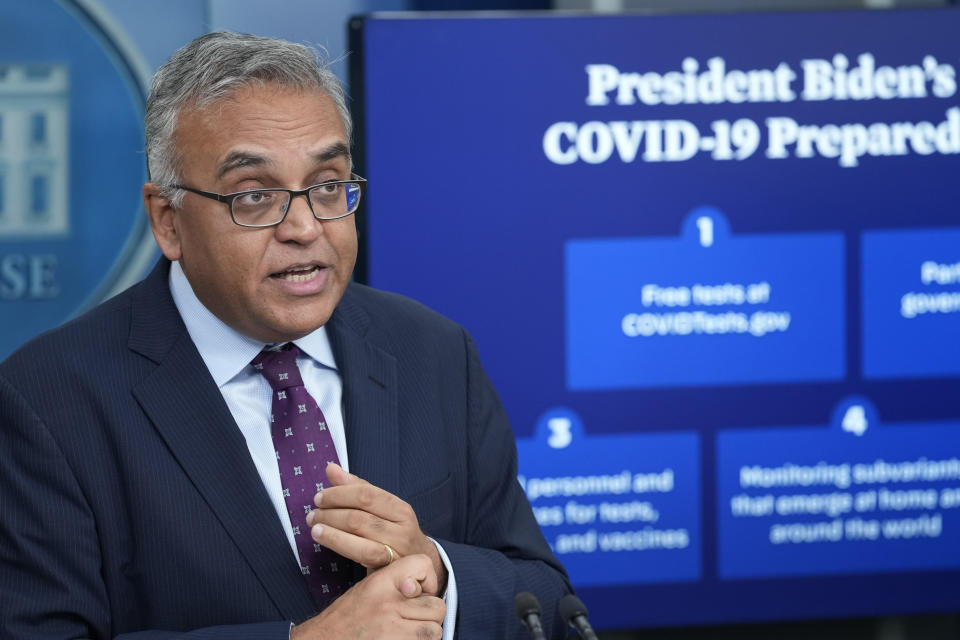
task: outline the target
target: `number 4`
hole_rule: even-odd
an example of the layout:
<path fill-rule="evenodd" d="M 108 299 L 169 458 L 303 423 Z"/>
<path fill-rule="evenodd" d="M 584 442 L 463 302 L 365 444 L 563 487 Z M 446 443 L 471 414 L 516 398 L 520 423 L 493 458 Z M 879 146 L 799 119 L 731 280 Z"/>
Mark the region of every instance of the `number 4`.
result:
<path fill-rule="evenodd" d="M 868 423 L 863 405 L 852 405 L 846 411 L 842 419 L 841 425 L 843 430 L 861 437 L 868 427 Z"/>

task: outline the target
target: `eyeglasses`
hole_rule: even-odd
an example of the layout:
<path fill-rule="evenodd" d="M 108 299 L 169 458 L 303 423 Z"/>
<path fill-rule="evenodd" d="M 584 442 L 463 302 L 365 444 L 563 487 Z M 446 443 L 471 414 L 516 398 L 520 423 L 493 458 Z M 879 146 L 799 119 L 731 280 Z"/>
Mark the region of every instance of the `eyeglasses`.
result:
<path fill-rule="evenodd" d="M 316 220 L 333 220 L 349 216 L 357 210 L 363 188 L 368 180 L 353 174 L 350 180 L 337 180 L 320 183 L 301 190 L 294 190 L 279 188 L 265 188 L 225 194 L 219 194 L 200 190 L 178 184 L 170 185 L 172 188 L 181 189 L 228 205 L 233 222 L 240 226 L 254 228 L 263 228 L 277 225 L 283 222 L 294 197 L 304 195 Z"/>

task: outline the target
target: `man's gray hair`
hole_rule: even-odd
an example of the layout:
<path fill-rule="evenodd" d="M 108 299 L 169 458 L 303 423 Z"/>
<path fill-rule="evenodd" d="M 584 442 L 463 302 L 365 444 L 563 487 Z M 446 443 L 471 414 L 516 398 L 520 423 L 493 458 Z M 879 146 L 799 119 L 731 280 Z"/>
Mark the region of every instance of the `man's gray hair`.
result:
<path fill-rule="evenodd" d="M 226 32 L 212 32 L 199 37 L 180 49 L 158 70 L 153 79 L 146 107 L 145 122 L 145 149 L 150 180 L 162 187 L 164 195 L 170 198 L 173 205 L 179 207 L 183 197 L 183 191 L 164 188 L 180 182 L 180 159 L 174 144 L 174 135 L 181 110 L 186 106 L 201 108 L 227 97 L 239 89 L 250 86 L 262 87 L 272 85 L 299 90 L 323 90 L 330 96 L 340 114 L 349 144 L 352 132 L 352 121 L 339 80 L 328 68 L 328 64 L 322 54 L 307 46 L 278 39 Z"/>

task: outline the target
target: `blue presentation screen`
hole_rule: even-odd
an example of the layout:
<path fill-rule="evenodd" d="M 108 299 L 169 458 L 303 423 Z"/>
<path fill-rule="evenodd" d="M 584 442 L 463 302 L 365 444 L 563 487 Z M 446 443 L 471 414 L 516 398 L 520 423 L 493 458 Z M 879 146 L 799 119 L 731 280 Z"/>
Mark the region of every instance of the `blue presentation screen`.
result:
<path fill-rule="evenodd" d="M 367 257 L 360 277 L 374 286 L 410 295 L 463 324 L 471 332 L 511 419 L 518 442 L 519 478 L 547 539 L 602 629 L 946 611 L 957 609 L 960 586 L 960 166 L 960 12 L 945 9 L 860 12 L 618 16 L 374 16 L 354 23 L 354 96 L 359 125 L 358 167 L 371 181 L 361 228 Z"/>

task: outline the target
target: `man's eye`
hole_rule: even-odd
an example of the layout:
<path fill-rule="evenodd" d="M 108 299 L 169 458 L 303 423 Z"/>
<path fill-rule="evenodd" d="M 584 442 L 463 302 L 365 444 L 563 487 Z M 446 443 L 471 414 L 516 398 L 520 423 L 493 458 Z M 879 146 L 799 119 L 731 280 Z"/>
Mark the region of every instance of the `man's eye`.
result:
<path fill-rule="evenodd" d="M 271 192 L 253 191 L 241 195 L 236 198 L 235 203 L 241 206 L 252 206 L 261 205 L 267 203 L 273 195 Z"/>

